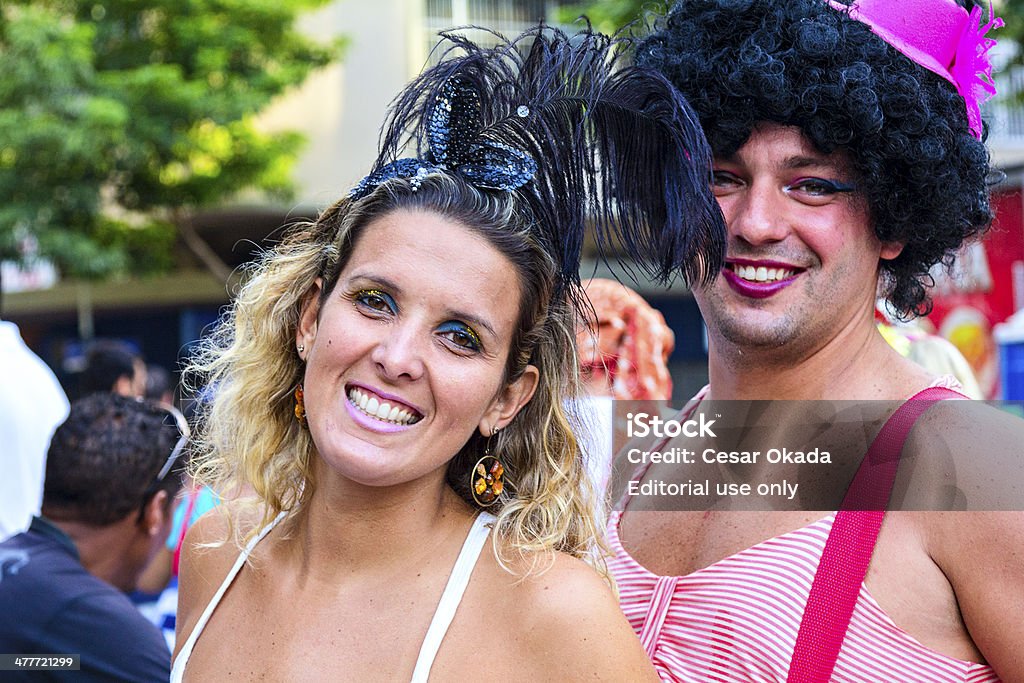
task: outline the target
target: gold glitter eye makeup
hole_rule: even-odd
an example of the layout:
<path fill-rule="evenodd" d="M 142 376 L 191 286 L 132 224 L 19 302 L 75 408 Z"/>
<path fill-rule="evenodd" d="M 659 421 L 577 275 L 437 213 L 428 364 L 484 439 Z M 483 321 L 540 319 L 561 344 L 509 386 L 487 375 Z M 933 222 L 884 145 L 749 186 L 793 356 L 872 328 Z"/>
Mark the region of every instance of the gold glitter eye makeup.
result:
<path fill-rule="evenodd" d="M 481 340 L 475 331 L 469 326 L 457 321 L 448 321 L 439 326 L 438 332 L 457 346 L 472 351 L 480 351 L 483 347 Z"/>
<path fill-rule="evenodd" d="M 397 306 L 392 297 L 384 291 L 377 289 L 369 289 L 356 292 L 352 298 L 357 306 L 364 307 L 376 312 L 389 313 L 393 313 L 397 312 Z"/>

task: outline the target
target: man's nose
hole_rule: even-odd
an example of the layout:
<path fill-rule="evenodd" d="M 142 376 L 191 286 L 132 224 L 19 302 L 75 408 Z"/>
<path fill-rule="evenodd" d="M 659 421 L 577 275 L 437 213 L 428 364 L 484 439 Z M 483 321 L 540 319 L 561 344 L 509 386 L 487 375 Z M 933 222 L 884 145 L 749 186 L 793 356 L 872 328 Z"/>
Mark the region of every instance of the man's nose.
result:
<path fill-rule="evenodd" d="M 775 187 L 768 183 L 753 183 L 733 208 L 728 225 L 729 237 L 738 238 L 751 245 L 769 244 L 783 240 L 789 233 L 788 220 L 781 208 L 786 198 L 781 188 Z"/>

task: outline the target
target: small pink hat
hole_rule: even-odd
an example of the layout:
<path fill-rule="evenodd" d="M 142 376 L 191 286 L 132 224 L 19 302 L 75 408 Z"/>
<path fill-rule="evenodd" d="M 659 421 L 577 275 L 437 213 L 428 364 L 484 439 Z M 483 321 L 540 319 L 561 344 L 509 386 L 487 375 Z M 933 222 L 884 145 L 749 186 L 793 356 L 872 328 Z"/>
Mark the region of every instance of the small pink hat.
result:
<path fill-rule="evenodd" d="M 855 0 L 854 4 L 847 6 L 835 0 L 825 0 L 830 6 L 869 26 L 875 34 L 909 58 L 953 84 L 964 99 L 971 131 L 980 140 L 982 131 L 980 105 L 996 93 L 988 52 L 996 44 L 996 40 L 984 37 L 988 31 L 1003 26 L 1003 20 L 995 17 L 990 5 L 988 22 L 981 26 L 981 7 L 976 7 L 969 13 L 953 0 L 899 0 L 898 4 L 889 0 Z"/>

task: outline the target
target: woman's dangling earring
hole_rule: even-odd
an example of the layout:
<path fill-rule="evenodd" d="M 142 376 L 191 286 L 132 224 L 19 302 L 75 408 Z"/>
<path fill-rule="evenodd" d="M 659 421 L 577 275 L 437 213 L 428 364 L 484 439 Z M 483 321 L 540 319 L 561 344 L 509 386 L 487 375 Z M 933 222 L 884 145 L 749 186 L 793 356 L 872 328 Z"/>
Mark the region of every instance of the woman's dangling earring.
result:
<path fill-rule="evenodd" d="M 295 418 L 299 423 L 301 427 L 306 428 L 307 426 L 306 413 L 304 403 L 303 388 L 301 384 L 298 384 L 294 392 L 295 405 L 294 406 L 294 414 Z"/>
<path fill-rule="evenodd" d="M 488 438 L 484 456 L 479 459 L 472 469 L 470 486 L 474 501 L 481 507 L 488 507 L 496 503 L 504 488 L 503 476 L 504 468 L 500 460 L 491 453 L 491 444 L 492 440 L 499 430 L 496 427 Z"/>

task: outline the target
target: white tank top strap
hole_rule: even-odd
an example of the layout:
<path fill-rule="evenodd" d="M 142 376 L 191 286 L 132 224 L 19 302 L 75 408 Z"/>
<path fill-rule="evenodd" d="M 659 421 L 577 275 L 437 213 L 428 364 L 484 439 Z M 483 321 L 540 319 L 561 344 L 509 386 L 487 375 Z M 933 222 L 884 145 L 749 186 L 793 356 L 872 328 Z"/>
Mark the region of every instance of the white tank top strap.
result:
<path fill-rule="evenodd" d="M 195 644 L 217 606 L 255 547 L 286 515 L 288 511 L 282 511 L 274 520 L 260 531 L 258 535 L 251 539 L 239 555 L 233 566 L 200 617 L 174 661 L 170 678 L 171 683 L 181 683 L 183 676 L 184 670 Z"/>
<path fill-rule="evenodd" d="M 445 635 L 453 619 L 467 587 L 474 568 L 485 544 L 496 517 L 488 512 L 480 512 L 474 521 L 452 570 L 421 647 L 411 681 L 415 683 L 426 683 L 433 663 Z"/>

